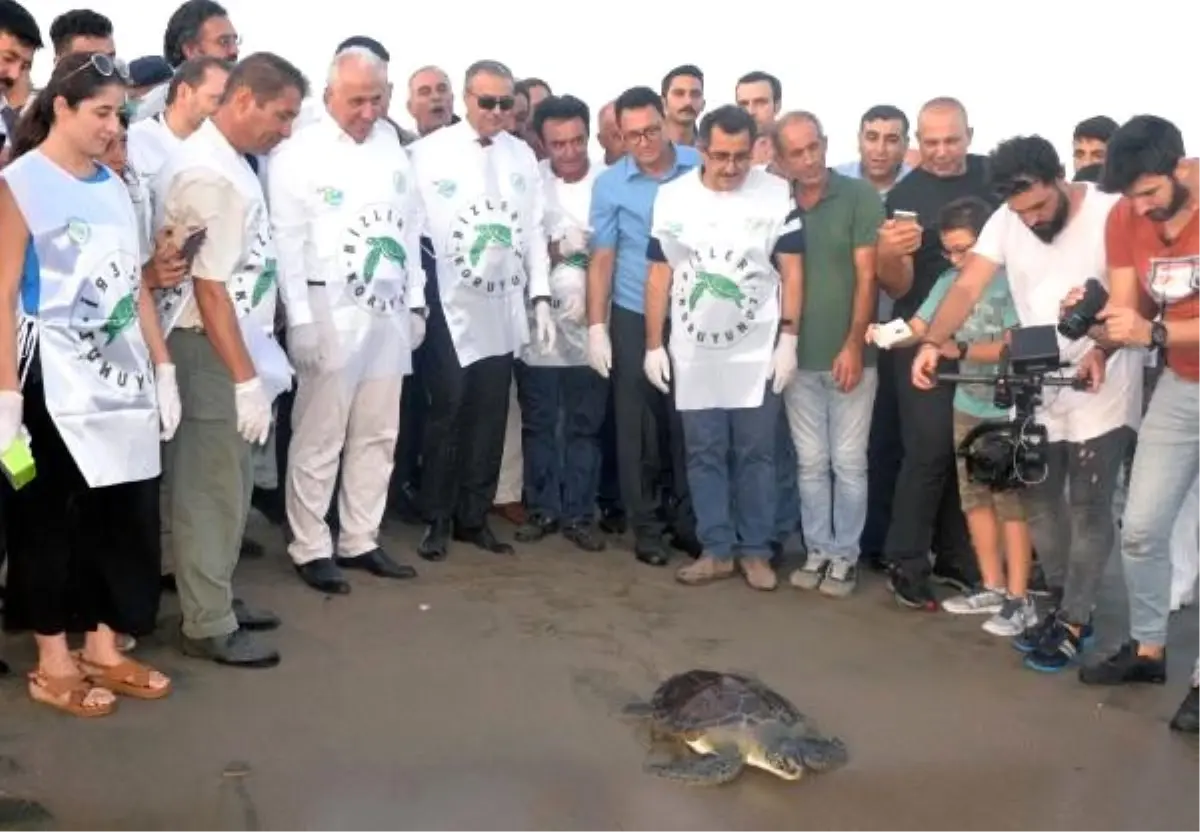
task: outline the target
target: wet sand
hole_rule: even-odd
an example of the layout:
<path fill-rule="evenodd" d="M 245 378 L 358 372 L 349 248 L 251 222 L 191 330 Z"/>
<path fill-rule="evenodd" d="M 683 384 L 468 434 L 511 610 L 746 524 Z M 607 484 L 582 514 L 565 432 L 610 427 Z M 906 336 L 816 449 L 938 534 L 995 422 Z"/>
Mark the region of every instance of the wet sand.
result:
<path fill-rule="evenodd" d="M 1198 829 L 1196 741 L 1167 731 L 1166 723 L 1184 693 L 1198 645 L 1195 608 L 1175 616 L 1167 686 L 1131 689 L 1085 689 L 1070 671 L 1050 677 L 1024 670 L 1010 645 L 979 630 L 981 620 L 898 610 L 879 577 L 869 575 L 851 600 L 835 601 L 782 586 L 773 594 L 754 593 L 738 579 L 703 588 L 680 587 L 670 573 L 636 564 L 623 541 L 602 554 L 583 554 L 556 537 L 505 559 L 456 545 L 445 564 L 425 564 L 412 554 L 419 530 L 389 525 L 388 549 L 420 570 L 417 582 L 397 583 L 352 573 L 353 594 L 328 598 L 301 584 L 287 561 L 278 532 L 256 521 L 253 534 L 268 545 L 268 556 L 239 567 L 238 595 L 281 614 L 285 625 L 273 635 L 284 656 L 275 670 L 234 670 L 184 658 L 169 645 L 178 605 L 167 596 L 162 633 L 138 652 L 172 676 L 177 690 L 163 703 L 123 700 L 116 716 L 84 723 L 28 702 L 20 676 L 33 655 L 25 641 L 2 643 L 15 675 L 0 682 L 0 794 L 39 801 L 51 815 L 42 828 L 144 829 L 624 829 L 950 829 L 1083 828 Z M 695 666 L 753 672 L 850 745 L 851 763 L 837 772 L 790 784 L 753 769 L 719 789 L 692 788 L 642 774 L 644 746 L 616 711 L 629 696 L 648 694 L 662 677 Z M 1124 617 L 1118 583 L 1109 581 L 1099 635 L 1102 646 L 1114 644 Z M 496 521 L 499 536 L 511 540 L 512 527 Z"/>

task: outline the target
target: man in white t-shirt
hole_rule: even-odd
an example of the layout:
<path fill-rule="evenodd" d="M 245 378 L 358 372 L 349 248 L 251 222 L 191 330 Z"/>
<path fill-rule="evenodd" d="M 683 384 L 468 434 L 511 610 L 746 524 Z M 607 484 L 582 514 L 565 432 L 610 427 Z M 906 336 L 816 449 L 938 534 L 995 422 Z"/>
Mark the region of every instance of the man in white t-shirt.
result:
<path fill-rule="evenodd" d="M 778 582 L 769 562 L 775 529 L 776 489 L 775 450 L 783 389 L 795 374 L 804 240 L 786 181 L 752 165 L 757 128 L 751 115 L 729 104 L 705 115 L 697 133 L 704 164 L 659 188 L 653 207 L 645 297 L 646 352 L 643 369 L 652 386 L 673 397 L 683 424 L 688 484 L 692 497 L 703 556 L 676 571 L 677 581 L 696 586 L 735 575 L 734 555 L 738 555 L 748 584 L 759 590 L 773 590 Z M 669 350 L 665 331 L 669 314 Z"/>
<path fill-rule="evenodd" d="M 1090 617 L 1114 542 L 1113 494 L 1124 453 L 1140 421 L 1143 353 L 1125 348 L 1111 355 L 1088 336 L 1073 342 L 1058 335 L 1060 357 L 1089 382 L 1089 390 L 1047 389 L 1035 418 L 1048 429 L 1048 477 L 1023 492 L 1033 542 L 1042 560 L 1056 605 L 1055 612 L 1014 641 L 1029 668 L 1047 672 L 1061 670 L 1073 661 L 1092 632 Z M 912 366 L 913 385 L 928 390 L 935 384 L 938 347 L 953 337 L 998 269 L 1004 267 L 1022 327 L 1057 324 L 1066 295 L 1092 278 L 1107 284 L 1105 229 L 1109 213 L 1120 196 L 1102 193 L 1089 183 L 1068 184 L 1056 151 L 1045 138 L 1018 137 L 1000 144 L 991 155 L 991 180 L 1006 203 L 989 220 L 963 270 L 941 304 Z"/>
<path fill-rule="evenodd" d="M 588 219 L 593 182 L 603 168 L 587 156 L 591 116 L 586 103 L 570 95 L 543 99 L 534 114 L 531 127 L 549 156 L 540 164 L 546 206 L 544 224 L 552 265 L 550 276 L 551 305 L 558 332 L 554 348 L 546 352 L 528 344 L 514 367 L 523 429 L 521 438 L 528 519 L 515 533 L 518 540 L 530 543 L 556 531 L 584 551 L 601 551 L 605 546 L 604 537 L 595 529 L 594 518 L 601 459 L 600 434 L 609 384 L 587 364 L 586 278 L 588 263 Z"/>

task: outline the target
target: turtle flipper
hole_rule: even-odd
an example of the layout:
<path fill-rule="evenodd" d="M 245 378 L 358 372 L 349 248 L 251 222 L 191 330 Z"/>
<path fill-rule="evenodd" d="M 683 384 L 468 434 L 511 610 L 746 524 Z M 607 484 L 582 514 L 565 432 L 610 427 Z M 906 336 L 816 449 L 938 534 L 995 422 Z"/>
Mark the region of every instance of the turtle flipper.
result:
<path fill-rule="evenodd" d="M 625 704 L 621 709 L 621 714 L 627 717 L 636 718 L 649 717 L 654 713 L 654 709 L 651 703 L 644 701 L 632 701 Z"/>
<path fill-rule="evenodd" d="M 648 762 L 645 767 L 646 771 L 657 776 L 692 785 L 708 786 L 724 784 L 731 781 L 739 775 L 745 766 L 744 760 L 735 748 L 731 748 L 707 755 L 685 757 L 668 763 Z"/>
<path fill-rule="evenodd" d="M 849 760 L 848 750 L 844 742 L 839 738 L 828 739 L 812 737 L 808 737 L 798 740 L 800 754 L 806 767 L 815 772 L 830 771 L 844 766 Z"/>

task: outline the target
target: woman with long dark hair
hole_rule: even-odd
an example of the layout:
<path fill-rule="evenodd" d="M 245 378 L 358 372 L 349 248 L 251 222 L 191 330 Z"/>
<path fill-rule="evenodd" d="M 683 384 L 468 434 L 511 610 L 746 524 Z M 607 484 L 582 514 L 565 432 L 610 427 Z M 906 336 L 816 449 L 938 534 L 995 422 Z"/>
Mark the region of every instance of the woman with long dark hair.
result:
<path fill-rule="evenodd" d="M 160 401 L 176 396 L 171 362 L 142 273 L 143 259 L 134 209 L 124 183 L 98 160 L 118 133 L 126 85 L 118 67 L 105 55 L 85 53 L 65 56 L 17 128 L 11 163 L 0 172 L 0 453 L 27 437 L 37 470 L 33 480 L 17 489 L 5 481 L 9 569 L 5 630 L 34 630 L 39 664 L 29 675 L 29 695 L 35 700 L 79 716 L 102 716 L 115 709 L 114 693 L 153 700 L 169 694 L 171 682 L 162 674 L 123 655 L 116 634 L 142 635 L 153 630 L 158 609 L 160 552 L 157 483 L 160 467 Z M 83 651 L 69 651 L 67 631 L 85 632 Z"/>

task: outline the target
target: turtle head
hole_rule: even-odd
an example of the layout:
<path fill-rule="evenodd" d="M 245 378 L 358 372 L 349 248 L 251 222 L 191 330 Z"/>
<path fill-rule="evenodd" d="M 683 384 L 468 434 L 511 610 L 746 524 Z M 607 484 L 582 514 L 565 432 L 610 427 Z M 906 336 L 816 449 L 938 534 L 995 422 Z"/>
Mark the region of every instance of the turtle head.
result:
<path fill-rule="evenodd" d="M 823 772 L 842 767 L 848 762 L 848 750 L 840 738 L 826 739 L 814 736 L 805 737 L 789 737 L 780 741 L 777 751 L 780 756 L 801 771 L 806 770 L 817 772 Z"/>
<path fill-rule="evenodd" d="M 766 768 L 780 778 L 787 780 L 798 780 L 803 776 L 805 769 L 805 762 L 801 743 L 790 737 L 780 739 L 763 750 L 763 755 Z"/>

